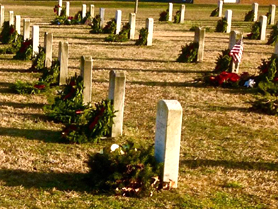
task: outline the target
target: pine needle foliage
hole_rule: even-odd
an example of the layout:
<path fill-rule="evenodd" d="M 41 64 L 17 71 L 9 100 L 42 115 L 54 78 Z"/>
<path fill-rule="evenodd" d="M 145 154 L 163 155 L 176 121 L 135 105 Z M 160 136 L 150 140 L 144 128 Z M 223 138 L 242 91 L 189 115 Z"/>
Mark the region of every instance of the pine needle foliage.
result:
<path fill-rule="evenodd" d="M 228 22 L 227 24 L 227 20 L 224 16 L 222 19 L 218 20 L 215 32 L 226 32 L 227 30 Z"/>
<path fill-rule="evenodd" d="M 222 51 L 222 54 L 219 54 L 216 61 L 216 66 L 214 70 L 214 73 L 220 73 L 224 71 L 228 72 L 230 69 L 232 61 L 232 57 L 229 55 L 230 51 L 231 50 L 227 49 Z"/>
<path fill-rule="evenodd" d="M 275 26 L 272 26 L 272 32 L 271 30 L 270 35 L 267 42 L 268 45 L 274 45 L 278 40 L 278 28 L 275 24 Z"/>
<path fill-rule="evenodd" d="M 145 45 L 147 44 L 148 30 L 147 28 L 141 28 L 139 34 L 139 39 L 136 41 L 135 45 Z"/>
<path fill-rule="evenodd" d="M 15 29 L 14 25 L 9 25 L 9 21 L 4 21 L 2 28 L 2 30 L 0 36 L 0 41 L 4 44 L 10 44 L 14 42 L 18 35 L 17 31 Z"/>
<path fill-rule="evenodd" d="M 187 46 L 182 46 L 182 50 L 180 51 L 182 51 L 177 60 L 177 62 L 183 62 L 190 63 L 195 62 L 197 61 L 197 57 L 198 53 L 199 43 L 197 42 L 192 42 L 186 45 Z"/>

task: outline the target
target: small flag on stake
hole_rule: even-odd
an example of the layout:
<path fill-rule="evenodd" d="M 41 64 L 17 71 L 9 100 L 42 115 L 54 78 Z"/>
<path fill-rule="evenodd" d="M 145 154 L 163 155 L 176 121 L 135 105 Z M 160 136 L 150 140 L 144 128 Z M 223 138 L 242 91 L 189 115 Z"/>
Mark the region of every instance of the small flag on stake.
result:
<path fill-rule="evenodd" d="M 235 44 L 231 50 L 229 55 L 232 57 L 234 62 L 236 62 L 240 63 L 241 61 L 243 50 L 243 43 L 242 39 L 240 40 Z"/>

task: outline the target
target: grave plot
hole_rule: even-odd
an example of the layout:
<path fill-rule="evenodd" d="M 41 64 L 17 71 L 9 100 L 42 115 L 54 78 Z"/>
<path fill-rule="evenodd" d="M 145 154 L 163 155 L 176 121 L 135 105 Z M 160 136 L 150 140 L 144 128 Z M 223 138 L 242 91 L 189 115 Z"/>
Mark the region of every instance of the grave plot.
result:
<path fill-rule="evenodd" d="M 250 101 L 254 100 L 255 91 L 251 88 L 227 88 L 208 86 L 196 81 L 206 72 L 213 72 L 218 54 L 229 47 L 230 34 L 213 32 L 219 17 L 209 17 L 211 12 L 217 5 L 200 6 L 186 4 L 185 19 L 184 24 L 172 24 L 158 21 L 160 12 L 168 7 L 168 3 L 139 3 L 136 19 L 135 39 L 124 43 L 104 42 L 106 34 L 89 34 L 91 27 L 83 25 L 67 26 L 50 25 L 50 21 L 54 18 L 53 9 L 55 2 L 21 2 L 7 1 L 5 8 L 5 20 L 9 19 L 9 11 L 14 11 L 14 15 L 21 15 L 21 20 L 30 18 L 30 24 L 39 26 L 39 43 L 43 47 L 45 32 L 53 34 L 52 54 L 54 59 L 58 59 L 59 42 L 68 43 L 68 77 L 81 73 L 81 57 L 88 61 L 85 68 L 93 62 L 92 71 L 86 77 L 92 76 L 92 85 L 91 100 L 93 104 L 109 97 L 109 76 L 125 75 L 125 87 L 122 130 L 122 135 L 114 138 L 104 138 L 98 143 L 71 144 L 60 141 L 64 125 L 50 120 L 46 117 L 43 106 L 52 102 L 58 90 L 54 88 L 47 94 L 24 95 L 12 93 L 9 87 L 17 81 L 37 81 L 41 73 L 27 71 L 32 65 L 31 61 L 14 60 L 11 54 L 0 54 L 0 163 L 0 207 L 30 207 L 46 208 L 65 207 L 87 208 L 91 207 L 104 208 L 160 208 L 207 208 L 275 208 L 277 204 L 278 173 L 277 150 L 277 116 L 272 116 L 252 111 Z M 177 149 L 178 139 L 178 131 L 171 134 L 176 135 L 175 154 L 171 153 L 172 159 L 179 159 L 178 166 L 168 162 L 165 174 L 165 180 L 173 183 L 170 191 L 154 192 L 152 197 L 130 198 L 104 193 L 101 189 L 95 190 L 90 186 L 87 179 L 90 168 L 87 163 L 90 155 L 98 153 L 105 147 L 110 148 L 112 144 L 125 145 L 127 141 L 142 144 L 141 149 L 148 147 L 161 139 L 162 145 L 156 149 L 163 148 L 163 127 L 158 127 L 156 120 L 165 125 L 165 107 L 161 115 L 157 117 L 158 106 L 170 106 L 168 100 L 180 103 L 179 114 L 169 120 L 181 119 L 180 150 Z M 266 44 L 267 40 L 244 40 L 244 50 L 238 73 L 246 72 L 258 75 L 258 67 L 262 63 L 261 59 L 268 59 L 274 51 L 274 47 Z M 204 49 L 202 62 L 192 63 L 182 63 L 176 62 L 182 47 L 194 40 L 195 32 L 189 29 L 200 26 L 213 28 L 205 33 Z M 129 22 L 129 14 L 134 12 L 134 2 L 94 2 L 96 16 L 100 8 L 105 8 L 105 18 L 106 22 L 115 17 L 116 10 L 122 10 L 122 24 Z M 244 16 L 253 6 L 232 5 L 224 4 L 223 13 L 227 10 L 233 10 L 231 31 L 238 30 L 246 37 L 253 22 L 243 22 Z M 154 18 L 152 46 L 136 46 L 135 42 L 139 35 L 139 30 L 146 26 L 146 18 Z M 75 13 L 81 9 L 79 2 L 71 2 L 70 13 Z M 119 157 L 124 150 L 132 156 L 133 146 L 117 149 Z M 260 6 L 258 17 L 266 14 L 269 8 Z M 180 4 L 173 3 L 173 14 L 180 9 Z M 179 170 L 178 175 L 170 176 L 171 168 Z M 272 29 L 267 25 L 266 39 Z M 0 43 L 0 48 L 7 46 Z M 154 147 L 151 153 L 154 157 Z"/>

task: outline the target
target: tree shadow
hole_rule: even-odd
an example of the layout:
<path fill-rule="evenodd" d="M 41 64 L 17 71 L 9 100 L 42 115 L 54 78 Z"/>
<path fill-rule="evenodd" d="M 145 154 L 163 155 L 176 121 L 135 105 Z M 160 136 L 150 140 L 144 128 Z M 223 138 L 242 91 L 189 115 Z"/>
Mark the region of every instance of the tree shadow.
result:
<path fill-rule="evenodd" d="M 41 140 L 48 143 L 62 143 L 61 138 L 61 133 L 60 131 L 46 130 L 25 129 L 11 128 L 4 127 L 0 127 L 0 136 L 22 137 L 23 137 L 30 140 Z"/>
<path fill-rule="evenodd" d="M 11 106 L 15 108 L 27 108 L 25 107 L 31 108 L 40 109 L 44 107 L 45 105 L 46 104 L 30 103 L 23 103 L 7 102 L 0 102 L 0 106 Z"/>
<path fill-rule="evenodd" d="M 6 68 L 2 68 L 1 67 L 0 72 L 6 72 L 10 73 L 8 72 L 13 73 L 31 73 L 31 71 L 27 69 L 14 69 Z"/>
<path fill-rule="evenodd" d="M 235 111 L 246 112 L 250 112 L 250 108 L 242 107 L 232 107 L 216 106 L 200 106 L 202 107 L 195 105 L 191 105 L 187 107 L 202 109 L 202 110 L 211 111 Z"/>
<path fill-rule="evenodd" d="M 26 188 L 35 188 L 48 189 L 55 188 L 61 191 L 74 191 L 87 192 L 91 192 L 92 190 L 88 184 L 89 179 L 88 174 L 80 173 L 57 173 L 51 172 L 53 173 L 37 172 L 33 172 L 17 169 L 18 170 L 4 169 L 0 169 L 0 180 L 4 182 L 5 186 L 13 187 L 18 186 L 22 186 Z"/>
<path fill-rule="evenodd" d="M 238 161 L 218 160 L 208 160 L 198 159 L 196 160 L 183 160 L 179 163 L 182 165 L 184 165 L 190 168 L 195 169 L 199 167 L 209 166 L 218 167 L 223 167 L 231 169 L 253 170 L 264 171 L 278 171 L 278 163 L 264 162 L 250 162 Z"/>

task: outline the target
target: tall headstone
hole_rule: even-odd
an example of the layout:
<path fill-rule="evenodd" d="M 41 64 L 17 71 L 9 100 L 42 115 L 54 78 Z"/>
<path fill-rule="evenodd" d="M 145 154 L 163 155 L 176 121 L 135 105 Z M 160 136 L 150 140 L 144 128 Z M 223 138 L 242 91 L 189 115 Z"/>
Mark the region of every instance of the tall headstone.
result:
<path fill-rule="evenodd" d="M 147 18 L 146 21 L 146 28 L 148 29 L 147 44 L 145 45 L 149 46 L 152 46 L 153 32 L 154 22 L 153 18 Z"/>
<path fill-rule="evenodd" d="M 66 7 L 65 11 L 66 9 L 65 13 L 66 17 L 69 17 L 70 13 L 70 3 L 68 0 L 66 3 Z"/>
<path fill-rule="evenodd" d="M 168 21 L 172 21 L 173 11 L 173 3 L 169 3 L 168 5 L 168 9 L 169 15 Z"/>
<path fill-rule="evenodd" d="M 180 7 L 180 23 L 184 23 L 185 13 L 185 6 L 183 3 Z"/>
<path fill-rule="evenodd" d="M 230 35 L 229 44 L 229 49 L 231 50 L 235 44 L 240 40 L 238 39 L 242 39 L 243 38 L 243 34 L 238 31 L 231 31 Z M 231 72 L 235 73 L 239 73 L 239 63 L 237 62 L 232 61 L 231 67 L 230 71 L 231 69 Z"/>
<path fill-rule="evenodd" d="M 116 32 L 114 33 L 118 34 L 119 34 L 119 33 L 121 29 L 121 21 L 122 11 L 120 10 L 116 10 L 116 16 L 115 14 L 116 24 Z"/>
<path fill-rule="evenodd" d="M 82 19 L 86 17 L 86 4 L 82 4 L 82 17 L 81 15 Z"/>
<path fill-rule="evenodd" d="M 32 26 L 32 31 L 33 47 L 33 56 L 36 56 L 37 53 L 38 55 L 39 51 L 39 26 L 35 25 Z"/>
<path fill-rule="evenodd" d="M 203 61 L 204 53 L 205 36 L 205 29 L 200 27 L 196 28 L 195 31 L 194 42 L 200 43 L 199 44 L 199 45 L 197 57 L 197 62 L 201 62 Z"/>
<path fill-rule="evenodd" d="M 219 14 L 218 17 L 222 17 L 223 9 L 223 0 L 219 0 L 218 3 Z"/>
<path fill-rule="evenodd" d="M 272 4 L 271 6 L 270 4 L 269 10 L 270 16 L 271 14 L 270 23 L 268 24 L 273 25 L 275 24 L 275 19 L 276 5 Z"/>
<path fill-rule="evenodd" d="M 93 19 L 95 16 L 94 12 L 94 8 L 95 8 L 93 4 L 91 4 L 90 7 L 90 15 Z"/>
<path fill-rule="evenodd" d="M 230 33 L 231 32 L 232 18 L 232 10 L 228 10 L 225 12 L 225 16 L 227 20 L 227 28 L 226 33 Z"/>
<path fill-rule="evenodd" d="M 174 188 L 177 188 L 179 168 L 179 161 L 180 145 L 181 137 L 182 115 L 182 108 L 179 102 L 175 100 L 162 100 L 158 102 L 157 108 L 156 121 L 155 144 L 155 157 L 158 162 L 164 163 L 163 172 L 163 182 L 172 182 Z"/>
<path fill-rule="evenodd" d="M 259 4 L 257 3 L 253 3 L 252 6 L 254 13 L 254 17 L 253 21 L 256 22 L 258 18 L 258 10 Z"/>
<path fill-rule="evenodd" d="M 109 80 L 109 88 L 108 99 L 113 101 L 114 110 L 118 112 L 115 113 L 114 123 L 112 127 L 111 133 L 111 137 L 115 137 L 120 136 L 122 135 L 123 127 L 124 106 L 125 95 L 125 91 L 126 77 L 124 72 L 117 72 L 113 70 L 110 71 Z"/>
<path fill-rule="evenodd" d="M 69 51 L 68 46 L 68 42 L 59 42 L 59 52 L 58 57 L 60 64 L 60 72 L 59 85 L 66 85 L 68 76 L 68 53 Z"/>
<path fill-rule="evenodd" d="M 138 10 L 138 5 L 139 1 L 138 3 L 139 0 L 135 0 L 135 4 L 134 13 L 137 14 Z"/>
<path fill-rule="evenodd" d="M 13 11 L 9 11 L 9 25 L 11 25 L 9 26 L 14 25 L 14 12 Z"/>
<path fill-rule="evenodd" d="M 263 16 L 260 16 L 259 20 L 260 20 L 261 27 L 260 36 L 260 40 L 264 40 L 266 39 L 266 35 L 267 21 L 267 17 L 265 15 L 261 15 Z"/>
<path fill-rule="evenodd" d="M 30 19 L 23 19 L 23 37 L 24 41 L 28 39 L 30 39 Z"/>
<path fill-rule="evenodd" d="M 83 78 L 84 87 L 83 94 L 83 103 L 86 104 L 90 103 L 92 99 L 92 75 L 93 61 L 91 56 L 87 57 L 83 56 L 81 56 L 81 75 Z"/>
<path fill-rule="evenodd" d="M 53 35 L 54 34 L 45 32 L 44 38 L 45 42 L 45 67 L 47 68 L 51 68 L 52 64 L 52 49 L 53 39 Z"/>
<path fill-rule="evenodd" d="M 104 19 L 105 13 L 105 8 L 100 8 L 100 12 L 99 10 L 100 15 L 100 19 L 101 19 L 100 23 L 100 27 L 103 28 L 104 26 L 105 17 Z"/>
<path fill-rule="evenodd" d="M 16 15 L 15 18 L 15 28 L 18 34 L 21 34 L 21 16 L 20 15 Z"/>
<path fill-rule="evenodd" d="M 130 30 L 129 39 L 133 40 L 134 38 L 135 40 L 135 35 L 136 19 L 136 13 L 131 13 L 130 12 L 129 17 Z"/>
<path fill-rule="evenodd" d="M 58 16 L 60 16 L 62 11 L 62 0 L 59 0 L 58 3 Z"/>
<path fill-rule="evenodd" d="M 4 6 L 2 5 L 0 5 L 0 29 L 3 25 L 5 20 L 4 11 Z"/>

